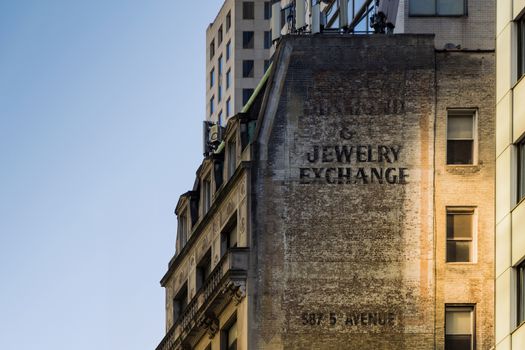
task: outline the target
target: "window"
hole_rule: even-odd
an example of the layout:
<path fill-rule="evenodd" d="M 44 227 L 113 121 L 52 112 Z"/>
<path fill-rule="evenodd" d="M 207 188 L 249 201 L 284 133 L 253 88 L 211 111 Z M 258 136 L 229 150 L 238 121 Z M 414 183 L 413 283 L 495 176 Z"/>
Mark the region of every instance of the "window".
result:
<path fill-rule="evenodd" d="M 447 164 L 457 165 L 460 164 L 475 164 L 475 128 L 476 112 L 473 110 L 448 110 L 447 131 Z"/>
<path fill-rule="evenodd" d="M 254 32 L 252 31 L 243 31 L 243 49 L 253 49 L 254 47 Z"/>
<path fill-rule="evenodd" d="M 217 37 L 218 42 L 218 46 L 222 43 L 223 39 L 223 32 L 222 23 L 218 30 Z"/>
<path fill-rule="evenodd" d="M 237 330 L 236 317 L 234 317 L 233 321 L 229 321 L 227 326 L 221 331 L 221 350 L 237 350 Z"/>
<path fill-rule="evenodd" d="M 231 52 L 231 39 L 226 45 L 226 60 L 227 62 L 230 58 Z"/>
<path fill-rule="evenodd" d="M 218 98 L 218 104 L 221 101 L 222 97 L 222 84 L 218 84 L 218 92 L 217 90 Z"/>
<path fill-rule="evenodd" d="M 230 248 L 237 247 L 237 223 L 236 219 L 237 215 L 234 213 L 221 233 L 221 257 L 225 255 Z"/>
<path fill-rule="evenodd" d="M 229 97 L 226 102 L 226 117 L 230 117 L 231 113 L 231 105 L 230 107 L 231 100 Z"/>
<path fill-rule="evenodd" d="M 229 11 L 226 17 L 226 32 L 228 32 L 231 26 L 231 11 Z"/>
<path fill-rule="evenodd" d="M 222 126 L 222 122 L 223 116 L 222 110 L 221 110 L 218 115 L 218 124 Z"/>
<path fill-rule="evenodd" d="M 228 90 L 230 86 L 231 82 L 231 69 L 229 69 L 226 74 L 226 90 Z"/>
<path fill-rule="evenodd" d="M 212 60 L 214 56 L 215 52 L 215 45 L 214 40 L 212 40 L 209 46 L 209 59 Z"/>
<path fill-rule="evenodd" d="M 235 140 L 230 140 L 227 145 L 228 169 L 228 178 L 230 178 L 234 173 L 237 165 L 236 154 L 237 150 L 236 148 L 236 144 Z"/>
<path fill-rule="evenodd" d="M 198 290 L 203 286 L 205 281 L 207 280 L 210 275 L 211 271 L 211 249 L 209 249 L 205 255 L 202 258 L 197 265 L 196 272 L 196 290 Z"/>
<path fill-rule="evenodd" d="M 185 283 L 181 288 L 174 298 L 173 301 L 173 317 L 174 323 L 178 321 L 182 315 L 188 304 L 188 294 L 187 283 Z"/>
<path fill-rule="evenodd" d="M 463 16 L 467 14 L 467 8 L 465 0 L 411 0 L 409 3 L 409 14 L 415 16 Z"/>
<path fill-rule="evenodd" d="M 214 111 L 214 97 L 213 95 L 210 99 L 210 116 L 213 115 Z"/>
<path fill-rule="evenodd" d="M 213 67 L 212 70 L 210 72 L 210 78 L 209 76 L 210 82 L 210 88 L 214 86 L 214 80 L 215 72 Z"/>
<path fill-rule="evenodd" d="M 246 105 L 254 91 L 254 89 L 243 89 L 243 106 Z"/>
<path fill-rule="evenodd" d="M 264 19 L 267 20 L 271 18 L 271 2 L 267 1 L 265 1 L 264 4 Z"/>
<path fill-rule="evenodd" d="M 517 321 L 517 325 L 519 325 L 525 321 L 525 260 L 517 268 Z"/>
<path fill-rule="evenodd" d="M 474 208 L 447 208 L 446 227 L 447 234 L 446 255 L 446 262 L 469 262 L 473 261 L 473 243 L 474 221 Z"/>
<path fill-rule="evenodd" d="M 203 214 L 206 214 L 211 206 L 211 177 L 212 176 L 208 175 L 204 178 L 202 185 L 202 196 L 203 210 Z"/>
<path fill-rule="evenodd" d="M 522 16 L 518 21 L 518 46 L 517 44 L 518 50 L 518 79 L 525 75 L 525 16 Z"/>
<path fill-rule="evenodd" d="M 518 159 L 517 163 L 518 175 L 518 195 L 517 202 L 520 202 L 524 197 L 525 199 L 525 139 L 524 139 L 517 145 L 518 151 Z"/>
<path fill-rule="evenodd" d="M 218 74 L 219 80 L 221 76 L 222 78 L 223 62 L 223 56 L 221 55 L 218 59 Z"/>
<path fill-rule="evenodd" d="M 243 3 L 243 19 L 248 20 L 254 19 L 254 2 L 252 1 L 246 1 L 244 2 Z"/>
<path fill-rule="evenodd" d="M 264 71 L 266 72 L 270 66 L 271 62 L 271 60 L 265 60 L 264 63 Z"/>
<path fill-rule="evenodd" d="M 245 78 L 249 77 L 253 78 L 254 76 L 254 61 L 252 60 L 243 60 L 243 77 Z"/>
<path fill-rule="evenodd" d="M 446 306 L 445 311 L 445 350 L 474 350 L 474 332 L 475 328 L 474 319 L 474 306 Z"/>
<path fill-rule="evenodd" d="M 180 214 L 178 218 L 178 228 L 179 228 L 178 232 L 180 245 L 180 249 L 182 249 L 185 245 L 187 241 L 189 230 L 189 222 L 186 214 Z"/>
<path fill-rule="evenodd" d="M 265 31 L 264 34 L 264 49 L 268 49 L 271 48 L 272 44 L 272 39 L 271 41 L 272 34 L 271 36 L 271 31 Z"/>

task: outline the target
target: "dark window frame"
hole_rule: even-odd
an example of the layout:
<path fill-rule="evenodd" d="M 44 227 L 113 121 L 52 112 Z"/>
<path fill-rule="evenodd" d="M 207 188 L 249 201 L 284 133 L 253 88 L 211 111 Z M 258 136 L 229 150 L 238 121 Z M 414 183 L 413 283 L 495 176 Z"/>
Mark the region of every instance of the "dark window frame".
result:
<path fill-rule="evenodd" d="M 264 31 L 264 49 L 270 49 L 272 46 L 272 35 L 271 30 L 269 31 Z"/>
<path fill-rule="evenodd" d="M 476 262 L 475 246 L 476 238 L 476 207 L 447 207 L 446 210 L 446 248 L 445 246 L 446 258 L 445 256 L 446 263 L 472 263 Z M 471 221 L 470 226 L 470 237 L 466 237 L 462 236 L 458 237 L 452 231 L 452 235 L 450 235 L 449 228 L 449 216 L 470 216 Z M 469 256 L 468 260 L 452 260 L 449 254 L 452 248 L 450 243 L 455 243 L 459 242 L 469 242 Z"/>
<path fill-rule="evenodd" d="M 516 202 L 517 204 L 521 202 L 525 197 L 525 136 L 521 140 L 516 143 L 517 155 L 516 167 L 517 169 L 517 186 L 516 196 L 517 194 Z"/>
<path fill-rule="evenodd" d="M 446 130 L 446 164 L 449 166 L 475 166 L 478 162 L 478 111 L 474 108 L 453 108 L 447 109 Z M 451 138 L 449 129 L 451 120 L 456 117 L 472 117 L 472 138 Z M 461 150 L 461 144 L 467 144 L 471 142 L 470 156 L 470 160 L 460 160 L 458 154 Z"/>
<path fill-rule="evenodd" d="M 409 3 L 409 17 L 467 17 L 468 15 L 468 0 L 463 0 L 463 13 L 461 14 L 438 14 L 438 1 L 441 1 L 439 0 L 432 0 L 435 1 L 434 10 L 433 14 L 423 14 L 413 13 L 411 10 L 411 5 L 412 1 L 423 1 L 421 0 L 410 0 Z"/>
<path fill-rule="evenodd" d="M 517 70 L 517 80 L 520 80 L 525 74 L 525 14 L 517 20 L 517 47 L 518 51 L 517 64 L 518 65 Z"/>
<path fill-rule="evenodd" d="M 223 38 L 223 27 L 222 23 L 219 27 L 218 31 L 217 32 L 217 38 L 218 44 L 216 45 L 220 46 L 221 42 L 222 44 Z"/>
<path fill-rule="evenodd" d="M 255 64 L 254 60 L 243 60 L 242 62 L 243 66 L 242 75 L 243 78 L 253 78 L 254 76 Z"/>
<path fill-rule="evenodd" d="M 242 105 L 245 106 L 249 100 L 252 95 L 254 91 L 254 89 L 250 88 L 245 88 L 242 90 L 243 96 L 242 95 L 243 100 L 241 101 L 243 101 Z"/>
<path fill-rule="evenodd" d="M 231 10 L 229 11 L 228 12 L 226 16 L 225 27 L 226 25 L 226 32 L 228 32 L 231 27 Z"/>
<path fill-rule="evenodd" d="M 243 37 L 242 46 L 243 49 L 254 49 L 255 36 L 255 32 L 253 31 L 243 31 L 242 33 Z"/>
<path fill-rule="evenodd" d="M 205 254 L 200 259 L 196 266 L 196 290 L 199 291 L 205 284 L 211 274 L 212 270 L 211 248 L 209 248 Z"/>
<path fill-rule="evenodd" d="M 188 298 L 188 286 L 186 281 L 179 289 L 175 295 L 172 301 L 172 308 L 173 322 L 176 323 L 180 320 L 189 303 Z"/>
<path fill-rule="evenodd" d="M 238 332 L 237 330 L 237 337 L 235 338 L 235 342 L 230 346 L 228 345 L 229 341 L 229 333 L 234 324 L 235 325 L 236 325 L 238 331 L 238 327 L 237 322 L 238 320 L 236 312 L 235 312 L 225 324 L 222 328 L 220 334 L 220 350 L 236 350 L 237 348 Z"/>
<path fill-rule="evenodd" d="M 447 348 L 447 335 L 453 335 L 447 333 L 447 326 L 446 321 L 447 311 L 451 311 L 456 308 L 456 312 L 458 311 L 463 311 L 460 309 L 469 309 L 471 315 L 471 319 L 470 350 L 476 349 L 476 304 L 472 304 L 466 303 L 468 304 L 445 304 L 444 330 L 445 341 L 445 345 L 444 350 L 454 350 L 458 348 Z"/>
<path fill-rule="evenodd" d="M 269 1 L 265 1 L 264 4 L 264 17 L 262 17 L 266 20 L 270 20 L 271 18 L 271 13 L 272 3 Z"/>
<path fill-rule="evenodd" d="M 209 60 L 211 61 L 215 55 L 215 39 L 212 39 L 209 45 Z"/>
<path fill-rule="evenodd" d="M 245 20 L 251 20 L 255 19 L 255 2 L 253 1 L 243 1 L 242 6 L 242 19 Z"/>

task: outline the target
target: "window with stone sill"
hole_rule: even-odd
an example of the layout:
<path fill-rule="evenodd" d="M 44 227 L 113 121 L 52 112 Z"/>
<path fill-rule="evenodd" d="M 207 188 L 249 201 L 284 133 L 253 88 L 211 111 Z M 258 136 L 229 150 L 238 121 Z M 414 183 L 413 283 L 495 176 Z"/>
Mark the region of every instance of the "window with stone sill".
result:
<path fill-rule="evenodd" d="M 189 233 L 189 221 L 186 213 L 186 210 L 183 210 L 181 214 L 179 214 L 178 219 L 178 237 L 180 245 L 179 246 L 181 250 L 184 247 L 187 242 L 188 237 Z"/>
<path fill-rule="evenodd" d="M 206 253 L 201 259 L 197 265 L 196 270 L 196 290 L 200 290 L 206 280 L 207 280 L 211 273 L 211 249 L 209 249 Z"/>
<path fill-rule="evenodd" d="M 517 39 L 518 41 L 517 46 L 518 50 L 518 55 L 517 59 L 518 65 L 517 69 L 518 73 L 518 79 L 525 75 L 525 14 L 517 21 L 518 32 Z"/>
<path fill-rule="evenodd" d="M 475 224 L 474 220 L 475 214 L 474 208 L 447 208 L 446 227 L 446 262 L 474 262 L 474 230 Z"/>
<path fill-rule="evenodd" d="M 477 144 L 476 129 L 477 114 L 476 110 L 470 109 L 449 109 L 447 112 L 447 165 L 472 165 L 476 163 L 476 156 Z"/>
<path fill-rule="evenodd" d="M 466 305 L 459 305 L 449 306 L 449 305 L 445 307 L 445 350 L 471 350 L 475 349 L 474 344 L 475 325 L 474 316 L 474 306 Z"/>
<path fill-rule="evenodd" d="M 220 338 L 221 346 L 221 350 L 237 350 L 237 320 L 235 315 L 221 331 Z"/>
<path fill-rule="evenodd" d="M 188 294 L 187 283 L 185 283 L 180 289 L 177 293 L 175 297 L 173 299 L 173 322 L 175 323 L 179 320 L 182 315 L 188 304 Z"/>
<path fill-rule="evenodd" d="M 211 207 L 211 192 L 212 194 L 211 187 L 212 186 L 211 179 L 211 175 L 208 174 L 203 180 L 202 183 L 202 201 L 203 215 L 204 215 L 208 212 L 210 207 Z"/>
<path fill-rule="evenodd" d="M 229 249 L 237 247 L 238 242 L 237 237 L 237 217 L 236 213 L 234 213 L 225 227 L 221 233 L 221 257 L 227 253 Z"/>

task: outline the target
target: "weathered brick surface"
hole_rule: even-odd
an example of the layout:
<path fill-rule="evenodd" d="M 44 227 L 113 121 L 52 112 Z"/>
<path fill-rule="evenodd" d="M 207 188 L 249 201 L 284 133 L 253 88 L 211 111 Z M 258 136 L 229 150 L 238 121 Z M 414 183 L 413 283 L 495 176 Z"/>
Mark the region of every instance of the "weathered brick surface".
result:
<path fill-rule="evenodd" d="M 432 349 L 441 346 L 434 330 L 444 326 L 438 323 L 443 311 L 436 303 L 448 302 L 436 284 L 436 254 L 435 229 L 434 174 L 436 102 L 436 89 L 447 86 L 436 81 L 436 55 L 432 36 L 401 35 L 397 36 L 338 37 L 318 36 L 284 38 L 279 49 L 276 69 L 267 91 L 255 147 L 252 180 L 252 268 L 248 285 L 249 319 L 249 349 Z M 363 180 L 363 173 L 371 177 L 372 168 L 385 170 L 391 166 L 398 177 L 393 183 Z M 488 273 L 478 276 L 478 297 L 488 297 L 486 290 Z M 357 147 L 363 154 L 352 153 L 349 161 L 336 153 L 344 146 Z M 488 324 L 479 335 L 491 342 Z M 377 153 L 381 146 L 393 148 L 381 158 Z M 354 176 L 348 183 L 343 175 L 351 167 Z M 486 304 L 482 316 L 486 321 L 492 314 Z M 480 85 L 491 83 L 474 71 Z M 482 94 L 471 91 L 469 96 L 478 100 Z M 466 65 L 474 64 L 468 60 L 455 60 Z M 447 63 L 439 53 L 437 63 Z M 318 158 L 314 157 L 314 145 L 318 147 Z M 315 171 L 323 176 L 315 180 Z M 363 167 L 361 177 L 355 175 Z"/>

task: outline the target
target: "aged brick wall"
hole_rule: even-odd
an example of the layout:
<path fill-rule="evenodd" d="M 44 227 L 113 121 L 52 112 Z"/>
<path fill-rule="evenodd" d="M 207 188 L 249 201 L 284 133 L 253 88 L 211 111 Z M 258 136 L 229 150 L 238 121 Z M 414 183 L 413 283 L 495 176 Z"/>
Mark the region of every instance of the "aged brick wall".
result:
<path fill-rule="evenodd" d="M 436 54 L 437 70 L 436 141 L 436 177 L 435 193 L 437 290 L 436 299 L 437 349 L 443 349 L 444 304 L 475 304 L 476 338 L 477 349 L 490 350 L 494 344 L 493 334 L 494 314 L 494 217 L 495 150 L 495 90 L 495 57 L 493 52 L 440 52 Z M 477 110 L 477 154 L 478 160 L 475 166 L 460 166 L 446 165 L 446 149 L 447 111 L 451 108 L 471 108 Z M 476 209 L 477 228 L 475 232 L 474 263 L 446 263 L 446 206 L 470 206 Z"/>
<path fill-rule="evenodd" d="M 290 37 L 283 39 L 278 50 L 277 68 L 268 86 L 258 131 L 252 182 L 252 247 L 254 254 L 248 293 L 250 302 L 250 349 L 434 349 L 435 296 L 433 210 L 433 173 L 435 98 L 435 56 L 433 36 L 401 35 L 397 36 L 337 37 L 322 36 Z"/>

